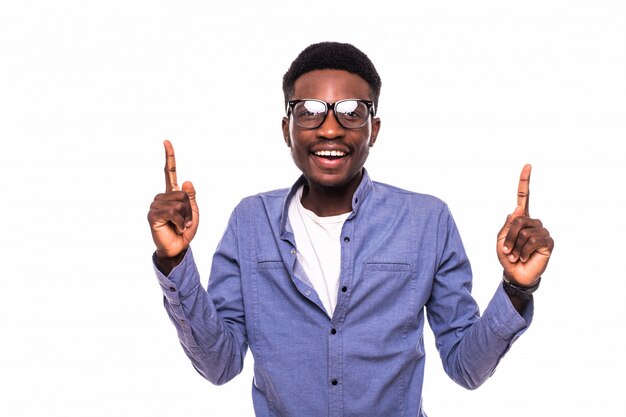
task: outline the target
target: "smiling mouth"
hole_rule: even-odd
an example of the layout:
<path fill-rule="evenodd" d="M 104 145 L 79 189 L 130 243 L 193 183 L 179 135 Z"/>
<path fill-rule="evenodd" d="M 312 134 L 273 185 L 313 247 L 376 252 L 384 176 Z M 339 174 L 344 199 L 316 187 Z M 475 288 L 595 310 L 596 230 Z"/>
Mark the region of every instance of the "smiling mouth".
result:
<path fill-rule="evenodd" d="M 317 151 L 313 153 L 315 156 L 328 159 L 339 159 L 344 157 L 348 155 L 346 152 L 334 150 L 324 150 L 320 151 Z"/>

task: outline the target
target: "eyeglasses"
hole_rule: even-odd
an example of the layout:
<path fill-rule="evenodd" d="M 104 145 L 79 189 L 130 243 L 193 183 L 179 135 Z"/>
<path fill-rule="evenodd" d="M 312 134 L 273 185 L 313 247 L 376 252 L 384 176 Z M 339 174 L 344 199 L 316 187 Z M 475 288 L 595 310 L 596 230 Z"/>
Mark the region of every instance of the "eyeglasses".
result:
<path fill-rule="evenodd" d="M 291 113 L 295 122 L 299 127 L 307 129 L 315 129 L 321 126 L 326 118 L 329 110 L 333 110 L 338 123 L 343 127 L 349 129 L 356 129 L 364 126 L 367 122 L 370 115 L 375 113 L 373 102 L 368 100 L 354 99 L 349 99 L 341 100 L 331 104 L 321 100 L 313 99 L 301 99 L 288 101 L 287 116 Z"/>

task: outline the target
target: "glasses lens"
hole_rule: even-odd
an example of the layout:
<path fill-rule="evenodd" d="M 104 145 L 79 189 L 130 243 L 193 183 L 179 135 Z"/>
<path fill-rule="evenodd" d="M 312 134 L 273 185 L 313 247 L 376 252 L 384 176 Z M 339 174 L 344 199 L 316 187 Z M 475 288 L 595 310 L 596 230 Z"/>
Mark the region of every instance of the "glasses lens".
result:
<path fill-rule="evenodd" d="M 326 106 L 323 102 L 311 100 L 306 100 L 295 104 L 293 108 L 293 116 L 296 123 L 303 128 L 317 128 L 322 122 L 326 113 Z"/>
<path fill-rule="evenodd" d="M 347 128 L 358 128 L 362 126 L 366 123 L 369 116 L 369 108 L 366 103 L 354 100 L 346 100 L 335 103 L 335 115 L 343 126 Z"/>

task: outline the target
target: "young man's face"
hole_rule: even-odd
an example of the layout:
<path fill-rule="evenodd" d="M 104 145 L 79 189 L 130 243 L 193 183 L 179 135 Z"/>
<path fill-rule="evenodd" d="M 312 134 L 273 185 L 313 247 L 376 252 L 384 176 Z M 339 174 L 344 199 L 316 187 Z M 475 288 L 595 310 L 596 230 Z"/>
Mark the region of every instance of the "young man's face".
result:
<path fill-rule="evenodd" d="M 334 111 L 329 110 L 326 118 L 319 128 L 308 129 L 299 127 L 293 119 L 293 114 L 283 120 L 283 130 L 285 141 L 290 148 L 294 162 L 308 180 L 310 187 L 342 188 L 359 185 L 361 172 L 369 153 L 369 149 L 374 143 L 380 127 L 380 119 L 369 116 L 366 124 L 359 128 L 351 129 L 342 127 L 336 119 Z M 357 75 L 341 70 L 316 70 L 304 74 L 297 79 L 294 85 L 294 92 L 290 100 L 303 99 L 318 99 L 331 104 L 343 99 L 356 99 L 371 100 L 369 86 L 366 81 Z"/>

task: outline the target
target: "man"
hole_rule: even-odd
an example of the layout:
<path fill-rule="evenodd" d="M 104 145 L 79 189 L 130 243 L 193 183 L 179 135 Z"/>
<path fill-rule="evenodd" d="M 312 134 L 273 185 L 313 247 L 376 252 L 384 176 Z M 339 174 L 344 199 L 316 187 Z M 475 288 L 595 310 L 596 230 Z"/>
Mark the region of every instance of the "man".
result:
<path fill-rule="evenodd" d="M 434 197 L 415 193 L 372 181 L 364 166 L 382 124 L 376 113 L 381 81 L 370 59 L 353 45 L 324 42 L 306 47 L 292 64 L 282 80 L 287 112 L 282 123 L 284 139 L 302 175 L 292 187 L 244 198 L 235 209 L 213 259 L 207 290 L 203 290 L 189 245 L 198 229 L 199 211 L 192 183 L 177 185 L 174 147 L 166 140 L 166 192 L 156 196 L 148 215 L 156 250 L 153 258 L 165 298 L 164 305 L 177 330 L 183 348 L 197 370 L 215 385 L 225 383 L 241 371 L 248 344 L 254 356 L 253 400 L 256 416 L 426 416 L 420 404 L 425 361 L 422 334 L 426 311 L 446 373 L 462 386 L 472 389 L 484 382 L 519 335 L 530 325 L 533 309 L 532 292 L 537 288 L 553 248 L 553 240 L 540 221 L 528 217 L 529 166 L 524 167 L 520 177 L 517 206 L 497 236 L 496 250 L 505 275 L 482 317 L 471 294 L 472 273 L 459 234 L 446 204 Z"/>

